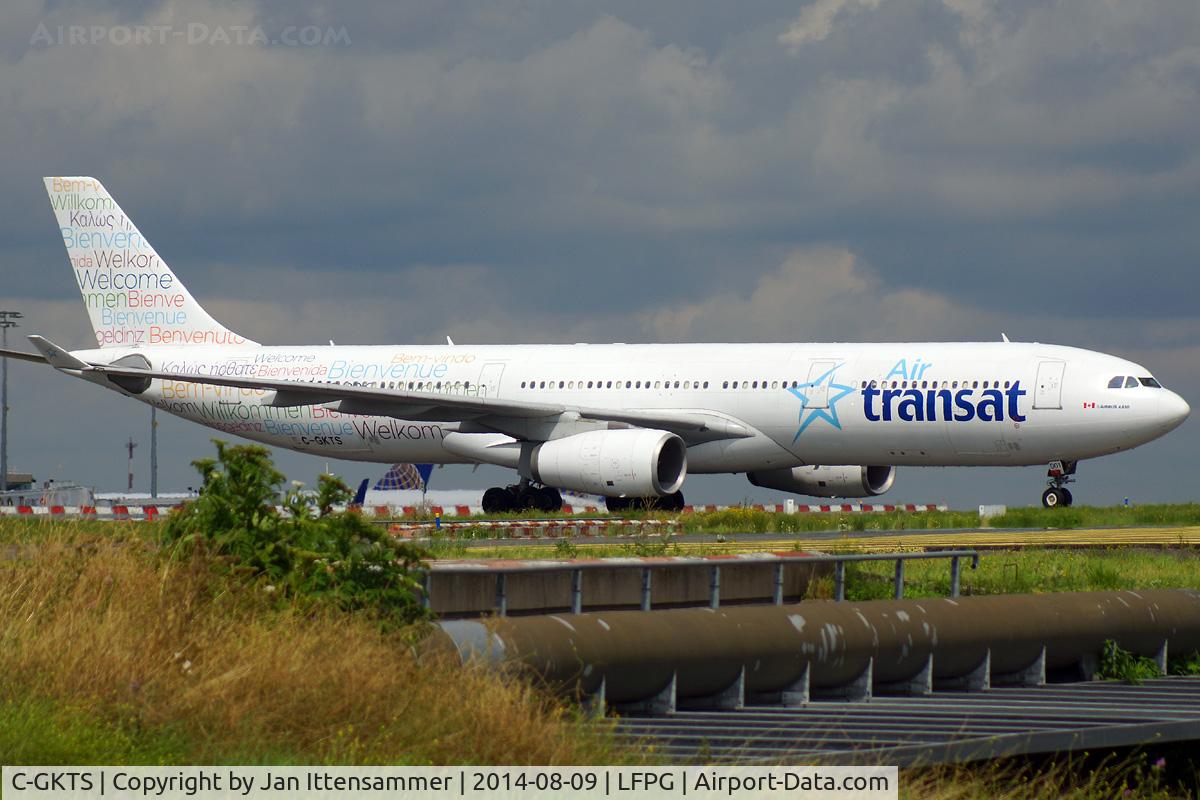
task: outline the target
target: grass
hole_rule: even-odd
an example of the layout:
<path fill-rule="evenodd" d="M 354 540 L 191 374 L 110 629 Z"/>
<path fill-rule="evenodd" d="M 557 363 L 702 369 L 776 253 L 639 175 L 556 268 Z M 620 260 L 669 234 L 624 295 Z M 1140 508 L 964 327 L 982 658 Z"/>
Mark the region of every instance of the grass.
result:
<path fill-rule="evenodd" d="M 1193 758 L 1187 751 L 1188 742 L 1179 748 L 1168 748 L 1164 754 L 1140 752 L 1120 756 L 1074 756 L 1055 761 L 1014 759 L 1008 761 L 901 771 L 899 796 L 904 800 L 1040 800 L 1045 797 L 1060 800 L 1107 800 L 1112 797 L 1130 800 L 1165 800 L 1196 797 L 1200 787 L 1200 777 Z"/>
<path fill-rule="evenodd" d="M 46 529 L 16 531 L 25 544 L 0 558 L 0 759 L 5 763 L 260 763 L 285 764 L 607 763 L 630 759 L 614 750 L 611 737 L 520 677 L 464 668 L 443 658 L 413 656 L 414 630 L 388 631 L 354 613 L 282 607 L 248 585 L 214 582 L 213 571 L 201 559 L 167 564 L 140 536 L 116 537 L 113 528 L 102 538 L 59 525 L 56 538 Z"/>
<path fill-rule="evenodd" d="M 461 667 L 452 661 L 413 658 L 414 630 L 386 630 L 355 613 L 282 606 L 241 584 L 217 581 L 202 559 L 166 565 L 152 545 L 154 524 L 8 520 L 0 521 L 0 758 L 4 763 L 219 764 L 578 764 L 627 763 L 652 759 L 646 752 L 619 751 L 609 729 L 591 725 L 520 675 L 499 675 Z M 1169 756 L 1170 770 L 1140 755 L 1106 762 L 1013 763 L 912 770 L 902 772 L 901 797 L 923 799 L 1059 797 L 1068 800 L 1115 797 L 1149 798 L 1193 796 L 1197 792 L 1193 755 Z M 1200 586 L 1200 552 L 1124 549 L 1114 550 L 1030 550 L 985 552 L 979 571 L 962 570 L 963 593 Z M 669 538 L 647 537 L 600 546 L 556 545 L 557 556 L 671 554 L 678 549 Z M 849 596 L 856 599 L 891 597 L 892 564 L 854 565 L 847 570 Z M 943 595 L 949 590 L 946 563 L 915 561 L 906 566 L 908 596 Z M 1200 662 L 1195 655 L 1177 663 L 1179 671 L 1200 671 Z M 814 597 L 832 595 L 831 579 L 814 584 Z M 521 557 L 521 549 L 495 548 L 495 555 Z M 545 558 L 544 546 L 529 553 Z"/>
<path fill-rule="evenodd" d="M 1005 514 L 982 521 L 976 511 L 923 511 L 798 513 L 791 515 L 736 506 L 721 511 L 672 514 L 661 512 L 622 512 L 618 517 L 625 518 L 677 522 L 681 532 L 712 534 L 854 532 L 905 530 L 941 530 L 989 528 L 1067 529 L 1125 527 L 1200 526 L 1200 504 L 1157 505 L 1097 507 L 1081 506 L 1052 509 L 1037 507 L 1012 508 Z M 497 536 L 496 529 L 470 526 L 472 521 L 532 519 L 572 521 L 575 516 L 558 513 L 523 512 L 511 514 L 448 518 L 444 521 L 466 525 L 453 531 L 452 538 L 487 539 Z M 433 516 L 409 516 L 399 520 L 428 521 Z M 602 512 L 587 518 L 610 516 Z"/>
<path fill-rule="evenodd" d="M 967 562 L 962 563 L 961 590 L 964 595 L 1063 592 L 1163 588 L 1192 588 L 1200 585 L 1200 551 L 1193 549 L 1170 550 L 1121 548 L 1088 550 L 1029 549 L 987 551 L 982 554 L 978 569 L 972 570 Z M 866 562 L 846 565 L 847 598 L 854 600 L 886 599 L 893 595 L 894 562 Z M 907 561 L 905 569 L 905 597 L 946 597 L 950 589 L 950 569 L 947 561 L 937 560 Z M 819 582 L 833 584 L 829 578 Z"/>
<path fill-rule="evenodd" d="M 1069 508 L 1047 509 L 1039 507 L 1015 508 L 1008 510 L 1006 514 L 989 520 L 989 526 L 997 528 L 1064 528 L 1191 526 L 1200 525 L 1200 504 L 1183 504 L 1097 507 L 1089 506 L 1074 506 Z"/>
<path fill-rule="evenodd" d="M 1125 547 L 1102 549 L 1036 549 L 989 550 L 982 552 L 978 569 L 971 569 L 968 560 L 961 562 L 960 584 L 963 595 L 1030 593 L 1162 588 L 1193 588 L 1200 585 L 1200 548 L 1146 549 Z M 544 545 L 489 547 L 468 547 L 467 542 L 437 541 L 428 545 L 433 558 L 505 559 L 698 555 L 723 555 L 741 551 L 736 543 L 688 544 L 685 552 L 674 538 L 653 536 L 583 544 L 567 539 L 557 540 L 551 548 Z M 894 561 L 847 563 L 846 574 L 847 598 L 853 600 L 887 599 L 893 596 Z M 905 597 L 945 597 L 950 592 L 950 568 L 948 559 L 910 560 L 905 565 Z M 813 598 L 833 597 L 832 577 L 814 580 L 811 590 Z M 836 552 L 856 552 L 853 547 L 839 547 Z"/>

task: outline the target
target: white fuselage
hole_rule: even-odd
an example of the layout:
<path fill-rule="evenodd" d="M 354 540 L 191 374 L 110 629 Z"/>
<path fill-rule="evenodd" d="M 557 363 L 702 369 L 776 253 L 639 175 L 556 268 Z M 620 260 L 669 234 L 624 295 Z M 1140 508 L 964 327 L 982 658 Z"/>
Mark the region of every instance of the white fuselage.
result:
<path fill-rule="evenodd" d="M 145 357 L 154 369 L 211 375 L 352 384 L 594 408 L 699 411 L 741 423 L 752 435 L 691 444 L 686 455 L 690 473 L 741 472 L 814 464 L 951 465 L 1026 465 L 1094 457 L 1132 448 L 1163 435 L 1185 419 L 1188 405 L 1172 391 L 1139 382 L 1152 374 L 1133 362 L 1091 351 L 1054 345 L 998 342 L 992 343 L 812 344 L 706 344 L 457 346 L 170 346 L 76 352 L 83 359 L 111 362 L 132 352 Z M 271 391 L 156 380 L 139 398 L 164 411 L 250 440 L 329 457 L 379 462 L 464 462 L 442 444 L 459 423 L 344 414 L 319 405 L 271 407 Z M 1116 376 L 1134 377 L 1138 386 L 1108 388 Z"/>

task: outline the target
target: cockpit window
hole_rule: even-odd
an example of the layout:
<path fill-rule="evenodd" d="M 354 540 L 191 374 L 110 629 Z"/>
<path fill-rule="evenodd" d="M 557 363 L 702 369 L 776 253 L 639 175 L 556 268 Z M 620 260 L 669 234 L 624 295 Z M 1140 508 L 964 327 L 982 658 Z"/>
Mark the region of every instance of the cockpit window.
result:
<path fill-rule="evenodd" d="M 1123 387 L 1124 381 L 1124 376 L 1116 376 L 1111 379 L 1108 384 L 1108 388 L 1113 389 L 1118 389 Z"/>
<path fill-rule="evenodd" d="M 1152 388 L 1162 388 L 1161 384 L 1157 380 L 1152 377 L 1144 377 L 1140 378 L 1141 385 Z"/>
<path fill-rule="evenodd" d="M 1125 388 L 1133 388 L 1138 386 L 1138 382 L 1135 378 L 1131 376 L 1127 376 L 1125 382 Z"/>

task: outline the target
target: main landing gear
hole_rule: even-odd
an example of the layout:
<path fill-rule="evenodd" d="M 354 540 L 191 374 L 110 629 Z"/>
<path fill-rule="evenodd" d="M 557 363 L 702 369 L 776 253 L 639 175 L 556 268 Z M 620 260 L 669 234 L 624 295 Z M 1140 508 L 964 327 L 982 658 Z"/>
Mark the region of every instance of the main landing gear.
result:
<path fill-rule="evenodd" d="M 521 483 L 504 487 L 492 487 L 485 491 L 482 500 L 483 513 L 491 514 L 533 510 L 545 512 L 552 512 L 561 510 L 563 504 L 561 494 L 553 487 L 535 486 L 524 480 Z"/>
<path fill-rule="evenodd" d="M 1076 473 L 1077 461 L 1055 461 L 1050 463 L 1047 475 L 1048 475 L 1047 487 L 1042 496 L 1042 502 L 1045 508 L 1070 507 L 1074 500 L 1071 493 L 1065 486 L 1074 480 L 1071 476 Z"/>
<path fill-rule="evenodd" d="M 606 505 L 609 512 L 617 512 L 629 510 L 643 510 L 677 512 L 683 510 L 685 502 L 681 491 L 677 491 L 669 495 L 661 497 L 606 497 Z"/>

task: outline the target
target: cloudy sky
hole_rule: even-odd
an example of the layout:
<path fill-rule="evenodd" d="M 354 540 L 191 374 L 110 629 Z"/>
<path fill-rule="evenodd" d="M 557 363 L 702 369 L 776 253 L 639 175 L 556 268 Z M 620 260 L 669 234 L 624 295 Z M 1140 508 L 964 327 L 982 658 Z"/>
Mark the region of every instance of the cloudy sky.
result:
<path fill-rule="evenodd" d="M 40 179 L 47 174 L 98 176 L 198 298 L 229 327 L 264 343 L 385 343 L 630 341 L 995 340 L 998 336 L 1070 344 L 1134 358 L 1200 408 L 1200 5 L 1193 0 L 1134 3 L 1092 0 L 828 0 L 748 3 L 638 2 L 599 4 L 557 0 L 403 4 L 12 1 L 0 13 L 0 307 L 26 313 L 22 328 L 77 347 L 91 344 L 87 321 Z M 124 485 L 124 440 L 140 440 L 137 485 L 147 486 L 148 408 L 32 365 L 11 364 L 10 466 L 114 489 Z M 1167 438 L 1130 453 L 1082 465 L 1076 496 L 1089 503 L 1196 499 L 1200 430 L 1195 419 Z M 1042 469 L 904 469 L 891 496 L 898 500 L 1030 503 L 1041 495 Z M 188 461 L 209 451 L 207 430 L 176 420 L 162 421 L 160 487 L 194 483 Z M 772 497 L 737 477 L 691 480 L 688 499 L 718 501 Z M 435 488 L 484 485 L 499 479 L 495 471 L 448 468 L 434 475 Z M 311 482 L 324 461 L 281 453 L 289 477 Z M 359 465 L 333 464 L 351 479 L 379 472 Z"/>

